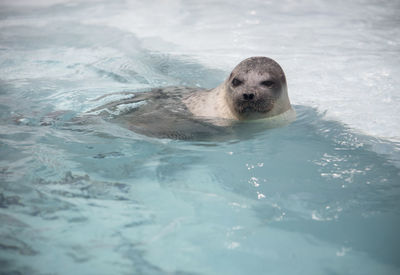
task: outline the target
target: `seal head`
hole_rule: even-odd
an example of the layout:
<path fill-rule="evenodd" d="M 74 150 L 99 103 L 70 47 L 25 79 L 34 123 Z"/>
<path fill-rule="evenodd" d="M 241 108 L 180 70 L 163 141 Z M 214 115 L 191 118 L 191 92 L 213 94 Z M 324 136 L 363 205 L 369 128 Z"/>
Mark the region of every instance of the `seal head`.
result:
<path fill-rule="evenodd" d="M 225 82 L 225 100 L 230 110 L 235 117 L 240 120 L 257 119 L 269 117 L 283 113 L 291 108 L 287 93 L 287 88 L 285 75 L 278 63 L 271 59 L 266 57 L 251 57 L 238 64 L 233 70 L 229 77 Z"/>
<path fill-rule="evenodd" d="M 228 78 L 217 87 L 209 91 L 200 91 L 184 98 L 183 101 L 191 113 L 196 117 L 225 119 L 230 120 L 254 120 L 273 117 L 283 114 L 287 114 L 292 117 L 293 110 L 288 97 L 287 87 L 285 75 L 282 69 L 278 63 L 271 59 L 266 57 L 250 57 L 239 63 L 233 70 Z M 285 115 L 285 121 L 287 116 Z"/>

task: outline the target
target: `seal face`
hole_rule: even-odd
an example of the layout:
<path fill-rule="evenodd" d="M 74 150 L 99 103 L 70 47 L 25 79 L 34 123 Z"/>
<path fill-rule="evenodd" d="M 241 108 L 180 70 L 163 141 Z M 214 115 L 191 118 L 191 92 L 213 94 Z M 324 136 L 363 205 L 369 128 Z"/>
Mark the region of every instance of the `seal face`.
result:
<path fill-rule="evenodd" d="M 236 66 L 230 75 L 226 82 L 225 93 L 225 98 L 229 108 L 236 117 L 241 120 L 262 118 L 278 114 L 283 112 L 290 108 L 290 105 L 280 106 L 279 101 L 280 97 L 285 97 L 286 87 L 286 81 L 284 73 L 280 66 L 276 62 L 269 58 L 265 57 L 252 57 L 243 61 Z"/>

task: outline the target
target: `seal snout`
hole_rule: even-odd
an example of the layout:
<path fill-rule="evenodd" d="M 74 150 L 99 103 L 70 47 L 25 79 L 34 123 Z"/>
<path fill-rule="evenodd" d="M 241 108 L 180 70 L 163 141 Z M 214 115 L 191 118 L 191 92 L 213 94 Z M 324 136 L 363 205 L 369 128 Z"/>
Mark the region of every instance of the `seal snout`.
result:
<path fill-rule="evenodd" d="M 244 93 L 243 96 L 243 100 L 247 101 L 251 101 L 254 100 L 255 96 L 253 92 L 252 94 L 251 92 L 249 93 Z"/>

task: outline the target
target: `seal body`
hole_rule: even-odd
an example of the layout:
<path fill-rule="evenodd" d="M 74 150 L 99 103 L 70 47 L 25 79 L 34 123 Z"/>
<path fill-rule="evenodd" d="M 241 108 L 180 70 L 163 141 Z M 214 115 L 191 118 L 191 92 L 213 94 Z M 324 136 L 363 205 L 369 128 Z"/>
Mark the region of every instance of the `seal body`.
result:
<path fill-rule="evenodd" d="M 166 87 L 144 92 L 109 94 L 96 100 L 103 100 L 109 97 L 121 96 L 123 99 L 111 102 L 86 112 L 90 117 L 94 118 L 99 116 L 107 121 L 118 124 L 136 133 L 152 137 L 163 138 L 186 140 L 197 140 L 224 139 L 228 136 L 232 136 L 232 129 L 231 124 L 226 123 L 224 119 L 212 118 L 199 118 L 194 116 L 183 102 L 183 98 L 191 94 L 195 94 L 199 92 L 206 91 L 197 88 L 179 87 Z M 225 128 L 220 126 L 225 124 Z"/>
<path fill-rule="evenodd" d="M 100 114 L 108 120 L 116 122 L 129 129 L 138 133 L 161 138 L 205 140 L 218 137 L 222 139 L 237 137 L 243 130 L 243 121 L 250 121 L 261 122 L 263 129 L 285 124 L 293 120 L 295 113 L 291 107 L 287 92 L 287 87 L 284 73 L 279 64 L 267 57 L 251 57 L 238 64 L 227 79 L 217 87 L 210 90 L 182 87 L 171 87 L 155 89 L 149 92 L 125 93 L 126 98 L 103 105 L 90 111 L 92 113 Z"/>

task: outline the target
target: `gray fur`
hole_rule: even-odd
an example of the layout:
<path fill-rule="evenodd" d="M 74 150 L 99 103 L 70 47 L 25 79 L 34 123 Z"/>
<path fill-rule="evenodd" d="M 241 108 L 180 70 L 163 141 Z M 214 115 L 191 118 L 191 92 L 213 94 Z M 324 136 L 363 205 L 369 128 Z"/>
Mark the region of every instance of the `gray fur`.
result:
<path fill-rule="evenodd" d="M 286 80 L 285 75 L 281 67 L 272 59 L 265 57 L 251 57 L 238 64 L 234 69 L 226 82 L 226 99 L 231 110 L 240 120 L 255 119 L 268 116 L 268 113 L 272 111 L 275 107 L 276 103 L 286 91 Z M 274 116 L 287 110 L 291 104 L 282 106 L 281 110 L 275 110 Z M 240 85 L 236 86 L 232 85 L 234 80 L 240 81 Z M 269 82 L 274 84 L 270 87 L 263 85 L 264 82 Z M 245 98 L 246 94 L 252 96 L 251 100 Z"/>

